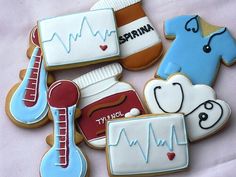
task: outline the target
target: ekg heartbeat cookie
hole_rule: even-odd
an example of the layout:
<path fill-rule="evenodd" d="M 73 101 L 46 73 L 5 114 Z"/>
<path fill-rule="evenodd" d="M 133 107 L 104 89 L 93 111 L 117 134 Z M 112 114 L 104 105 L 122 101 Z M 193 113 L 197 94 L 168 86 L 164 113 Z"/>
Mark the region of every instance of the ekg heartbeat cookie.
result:
<path fill-rule="evenodd" d="M 45 124 L 48 120 L 47 114 L 48 112 L 47 97 L 47 85 L 52 83 L 54 79 L 46 71 L 43 62 L 43 58 L 41 49 L 39 45 L 37 27 L 36 27 L 31 31 L 30 38 L 30 45 L 27 54 L 30 58 L 29 63 L 27 70 L 20 71 L 20 77 L 23 81 L 13 86 L 9 92 L 6 99 L 6 112 L 11 121 L 18 126 L 26 128 L 36 128 L 40 126 Z"/>
<path fill-rule="evenodd" d="M 175 39 L 169 50 L 161 62 L 157 72 L 157 76 L 166 79 L 171 75 L 179 72 L 189 77 L 193 84 L 199 84 L 212 85 L 216 77 L 219 68 L 222 60 L 227 66 L 233 64 L 236 60 L 236 41 L 231 35 L 227 28 L 214 26 L 204 21 L 201 17 L 197 15 L 191 16 L 180 16 L 166 21 L 164 26 L 165 34 L 168 39 Z"/>
<path fill-rule="evenodd" d="M 143 114 L 145 114 L 145 110 L 139 97 L 134 89 L 130 84 L 123 82 L 119 81 L 119 77 L 121 76 L 123 70 L 121 65 L 118 63 L 113 63 L 85 74 L 74 80 L 74 81 L 79 87 L 81 91 L 81 97 L 79 107 L 82 112 L 80 119 L 78 119 L 77 124 L 82 134 L 83 134 L 88 145 L 94 148 L 105 148 L 105 125 L 108 120 L 119 118 L 137 116 Z"/>
<path fill-rule="evenodd" d="M 57 17 L 38 21 L 40 44 L 41 44 L 45 60 L 46 68 L 48 70 L 52 70 L 76 67 L 85 65 L 118 59 L 120 53 L 118 40 L 115 19 L 113 11 L 110 9 L 102 9 L 104 10 L 99 10 Z"/>
<path fill-rule="evenodd" d="M 97 9 L 112 8 L 114 9 L 118 27 L 118 31 L 120 47 L 121 51 L 121 64 L 126 68 L 132 70 L 137 70 L 144 69 L 148 67 L 152 64 L 158 59 L 159 59 L 162 53 L 162 44 L 159 35 L 154 27 L 146 15 L 143 9 L 141 4 L 141 0 L 100 0 L 91 8 L 92 10 Z"/>
<path fill-rule="evenodd" d="M 170 115 L 144 115 L 139 117 L 127 119 L 120 119 L 107 122 L 107 144 L 106 148 L 108 169 L 110 176 L 138 176 L 142 175 L 144 176 L 155 175 L 172 172 L 187 168 L 189 162 L 188 147 L 188 143 L 184 118 L 182 114 L 172 114 Z"/>
<path fill-rule="evenodd" d="M 177 74 L 169 77 L 167 81 L 160 79 L 154 79 L 148 82 L 145 87 L 144 92 L 145 99 L 148 107 L 153 114 L 174 113 L 183 113 L 185 116 L 187 130 L 190 141 L 195 141 L 206 137 L 216 132 L 223 127 L 228 120 L 230 116 L 231 112 L 229 105 L 225 102 L 216 98 L 216 94 L 214 90 L 210 87 L 206 85 L 192 85 L 191 81 L 185 76 L 180 74 Z"/>
<path fill-rule="evenodd" d="M 88 167 L 86 159 L 80 150 L 75 143 L 75 139 L 74 122 L 76 107 L 80 95 L 77 85 L 71 81 L 61 80 L 63 81 L 58 81 L 51 85 L 49 89 L 47 97 L 54 123 L 54 144 L 50 150 L 46 153 L 42 159 L 41 163 L 40 170 L 41 177 L 86 177 Z"/>

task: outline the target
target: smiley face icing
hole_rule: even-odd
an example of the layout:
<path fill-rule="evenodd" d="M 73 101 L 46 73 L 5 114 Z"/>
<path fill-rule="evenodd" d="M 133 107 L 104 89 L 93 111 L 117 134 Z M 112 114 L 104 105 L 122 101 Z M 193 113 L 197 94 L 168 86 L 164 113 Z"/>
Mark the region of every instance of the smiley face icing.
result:
<path fill-rule="evenodd" d="M 60 69 L 77 67 L 87 65 L 92 63 L 96 63 L 118 59 L 120 53 L 118 40 L 115 19 L 114 14 L 112 9 L 104 9 L 100 10 L 92 11 L 81 13 L 73 14 L 42 20 L 38 22 L 40 40 L 45 60 L 46 68 L 48 70 L 55 70 Z M 105 23 L 101 23 L 101 22 L 105 20 Z"/>
<path fill-rule="evenodd" d="M 127 119 L 121 119 L 108 121 L 107 126 L 107 146 L 106 151 L 108 163 L 108 170 L 111 176 L 155 175 L 177 171 L 188 167 L 189 158 L 188 153 L 188 143 L 185 125 L 184 116 L 181 114 L 171 114 L 169 115 L 146 115 L 135 118 Z"/>
<path fill-rule="evenodd" d="M 206 85 L 192 85 L 191 81 L 185 76 L 180 74 L 177 74 L 170 77 L 165 81 L 161 79 L 154 79 L 148 82 L 145 87 L 144 92 L 145 99 L 150 111 L 155 114 L 172 113 L 183 113 L 185 116 L 186 123 L 188 134 L 190 141 L 195 141 L 201 139 L 210 135 L 216 132 L 223 127 L 228 120 L 230 116 L 231 112 L 229 105 L 225 102 L 216 98 L 215 91 L 210 87 Z"/>
<path fill-rule="evenodd" d="M 189 77 L 193 84 L 199 84 L 212 85 L 215 79 L 222 60 L 227 66 L 233 64 L 236 60 L 236 41 L 231 35 L 227 28 L 223 27 L 224 28 L 211 25 L 206 22 L 200 17 L 196 15 L 197 16 L 180 16 L 170 20 L 166 21 L 164 26 L 166 38 L 171 39 L 175 39 L 172 45 L 167 53 L 163 59 L 157 71 L 157 75 L 163 79 L 167 79 L 171 75 L 179 72 Z"/>

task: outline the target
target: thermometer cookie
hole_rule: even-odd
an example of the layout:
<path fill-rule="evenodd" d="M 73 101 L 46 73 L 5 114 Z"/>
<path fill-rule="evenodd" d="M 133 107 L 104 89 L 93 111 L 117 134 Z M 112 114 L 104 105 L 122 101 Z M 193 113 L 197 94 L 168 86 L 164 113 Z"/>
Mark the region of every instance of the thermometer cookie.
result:
<path fill-rule="evenodd" d="M 47 98 L 50 110 L 52 114 L 54 125 L 54 143 L 51 149 L 46 153 L 42 159 L 41 163 L 40 170 L 41 177 L 77 177 L 85 177 L 87 173 L 87 162 L 84 156 L 78 147 L 76 146 L 75 141 L 74 119 L 76 108 L 80 95 L 78 88 L 72 81 L 68 81 L 62 80 L 63 81 L 58 81 L 51 85 L 49 89 Z"/>
<path fill-rule="evenodd" d="M 14 86 L 9 92 L 6 99 L 6 112 L 8 116 L 12 122 L 19 126 L 26 128 L 35 128 L 45 124 L 48 120 L 47 114 L 48 112 L 47 97 L 47 85 L 52 83 L 55 79 L 47 73 L 44 67 L 43 58 L 41 49 L 39 45 L 37 27 L 36 27 L 31 31 L 30 38 L 30 46 L 26 54 L 30 56 L 29 64 L 27 69 L 20 72 L 20 77 L 22 81 Z"/>

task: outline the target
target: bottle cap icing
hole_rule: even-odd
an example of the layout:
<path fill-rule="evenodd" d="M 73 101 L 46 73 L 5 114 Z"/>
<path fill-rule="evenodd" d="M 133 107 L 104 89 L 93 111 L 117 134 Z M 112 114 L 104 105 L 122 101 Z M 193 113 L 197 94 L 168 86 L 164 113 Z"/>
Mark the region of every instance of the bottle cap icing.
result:
<path fill-rule="evenodd" d="M 136 3 L 141 2 L 141 0 L 102 0 L 98 1 L 97 3 L 95 3 L 91 9 L 91 10 L 98 9 L 109 8 L 113 8 L 115 12 L 116 11 L 117 11 L 124 8 L 132 5 Z"/>
<path fill-rule="evenodd" d="M 136 118 L 112 120 L 107 122 L 107 146 L 106 153 L 107 151 L 108 170 L 111 176 L 145 175 L 154 175 L 161 174 L 165 172 L 171 172 L 183 169 L 187 167 L 189 162 L 187 133 L 186 132 L 184 117 L 182 114 L 172 114 L 168 115 L 144 115 Z"/>
<path fill-rule="evenodd" d="M 87 87 L 96 83 L 113 77 L 117 77 L 117 76 L 121 75 L 121 74 L 123 70 L 122 66 L 118 63 L 115 63 L 108 65 L 98 69 L 92 71 L 88 73 L 83 75 L 73 81 L 78 85 L 79 85 L 80 89 L 82 89 Z"/>
<path fill-rule="evenodd" d="M 52 70 L 68 68 L 87 65 L 90 63 L 96 63 L 118 59 L 120 52 L 118 41 L 116 25 L 113 9 L 102 9 L 98 10 L 56 17 L 42 20 L 38 21 L 38 31 L 40 36 L 41 44 L 45 60 L 47 70 Z M 105 19 L 107 23 L 101 23 Z"/>
<path fill-rule="evenodd" d="M 145 99 L 148 107 L 151 113 L 157 114 L 170 113 L 184 113 L 188 132 L 189 141 L 195 141 L 206 137 L 216 132 L 222 128 L 228 120 L 230 116 L 231 112 L 229 105 L 225 102 L 221 100 L 217 99 L 215 91 L 210 87 L 206 85 L 193 85 L 189 79 L 183 75 L 179 74 L 175 74 L 170 77 L 166 80 L 158 79 L 154 79 L 148 82 L 145 87 L 144 92 Z"/>
<path fill-rule="evenodd" d="M 75 83 L 78 84 L 81 89 L 81 97 L 79 107 L 81 110 L 82 114 L 80 118 L 77 122 L 80 130 L 84 136 L 87 143 L 91 146 L 95 148 L 105 148 L 105 124 L 107 120 L 126 117 L 131 117 L 140 115 L 145 113 L 145 111 L 141 101 L 132 86 L 126 83 L 122 82 L 118 80 L 122 72 L 122 68 L 120 64 L 116 63 L 113 63 L 85 74 L 74 80 Z"/>

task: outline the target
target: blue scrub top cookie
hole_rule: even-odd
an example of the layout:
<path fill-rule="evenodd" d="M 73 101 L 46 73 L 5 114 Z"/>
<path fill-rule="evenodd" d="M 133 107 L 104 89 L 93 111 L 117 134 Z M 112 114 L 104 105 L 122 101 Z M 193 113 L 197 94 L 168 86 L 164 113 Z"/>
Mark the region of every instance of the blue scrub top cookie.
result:
<path fill-rule="evenodd" d="M 169 75 L 180 72 L 188 76 L 192 80 L 193 84 L 201 84 L 212 85 L 214 81 L 222 60 L 227 65 L 233 64 L 236 60 L 236 42 L 227 29 L 228 28 L 218 28 L 211 33 L 204 37 L 204 26 L 201 26 L 201 21 L 203 21 L 200 16 L 180 16 L 165 22 L 165 34 L 167 38 L 171 38 L 176 37 L 171 47 L 163 59 L 157 72 L 158 76 L 164 79 L 167 79 Z"/>

